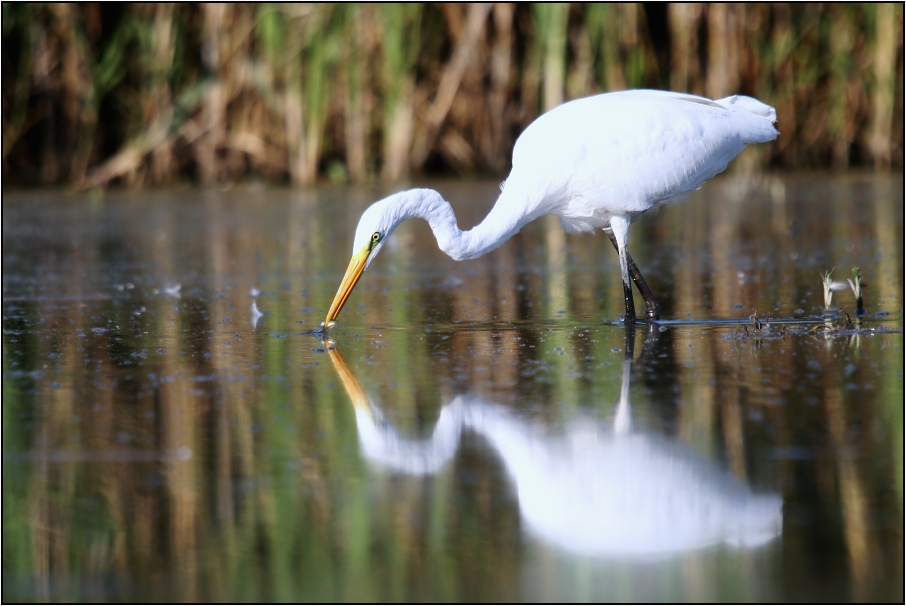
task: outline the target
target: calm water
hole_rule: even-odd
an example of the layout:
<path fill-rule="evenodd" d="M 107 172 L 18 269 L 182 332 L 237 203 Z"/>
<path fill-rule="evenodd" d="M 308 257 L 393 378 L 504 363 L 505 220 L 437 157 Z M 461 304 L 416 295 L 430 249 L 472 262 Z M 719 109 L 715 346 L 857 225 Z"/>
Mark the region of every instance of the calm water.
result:
<path fill-rule="evenodd" d="M 321 323 L 346 267 L 358 214 L 380 193 L 359 190 L 109 193 L 100 199 L 52 193 L 4 193 L 2 318 L 3 519 L 2 588 L 3 600 L 194 600 L 849 601 L 903 601 L 903 269 L 903 177 L 813 177 L 716 180 L 682 204 L 638 221 L 630 233 L 630 248 L 672 324 L 628 330 L 617 322 L 623 307 L 617 256 L 604 236 L 565 236 L 555 221 L 540 220 L 484 259 L 456 264 L 439 252 L 425 223 L 401 226 L 362 279 L 326 344 L 304 333 Z M 843 281 L 861 267 L 867 315 L 848 327 L 843 316 L 815 323 L 823 308 L 821 271 Z M 478 222 L 497 195 L 496 183 L 436 183 L 457 210 L 463 228 Z M 704 322 L 715 319 L 747 321 L 752 316 L 801 320 L 760 330 L 749 324 Z M 834 293 L 834 306 L 856 316 L 849 288 Z"/>

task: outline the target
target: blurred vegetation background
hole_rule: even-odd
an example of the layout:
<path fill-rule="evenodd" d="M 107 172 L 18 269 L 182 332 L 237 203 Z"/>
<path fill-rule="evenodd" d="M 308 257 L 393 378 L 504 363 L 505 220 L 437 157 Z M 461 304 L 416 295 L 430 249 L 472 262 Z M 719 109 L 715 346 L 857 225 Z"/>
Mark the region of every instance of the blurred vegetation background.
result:
<path fill-rule="evenodd" d="M 715 98 L 743 92 L 777 107 L 781 135 L 777 143 L 749 154 L 740 168 L 903 167 L 903 6 L 899 4 L 380 4 L 2 4 L 2 171 L 5 184 L 89 187 L 120 183 L 135 187 L 189 181 L 210 184 L 246 180 L 291 183 L 401 181 L 414 174 L 500 175 L 507 172 L 514 139 L 537 115 L 567 100 L 604 91 L 643 87 L 686 91 Z"/>

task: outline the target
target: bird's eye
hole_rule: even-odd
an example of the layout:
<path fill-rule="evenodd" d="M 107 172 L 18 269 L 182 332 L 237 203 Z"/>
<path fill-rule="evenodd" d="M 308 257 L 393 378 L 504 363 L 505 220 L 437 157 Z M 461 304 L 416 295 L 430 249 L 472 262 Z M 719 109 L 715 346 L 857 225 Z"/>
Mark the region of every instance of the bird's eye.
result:
<path fill-rule="evenodd" d="M 372 242 L 377 243 L 380 239 L 380 234 L 379 232 L 375 232 L 372 236 Z"/>

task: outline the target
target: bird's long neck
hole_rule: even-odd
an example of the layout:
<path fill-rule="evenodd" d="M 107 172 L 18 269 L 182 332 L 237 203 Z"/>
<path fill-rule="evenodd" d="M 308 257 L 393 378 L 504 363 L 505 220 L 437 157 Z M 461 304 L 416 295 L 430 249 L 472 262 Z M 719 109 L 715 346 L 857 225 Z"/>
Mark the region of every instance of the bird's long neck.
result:
<path fill-rule="evenodd" d="M 496 249 L 514 235 L 527 223 L 536 217 L 524 214 L 525 204 L 519 205 L 517 200 L 510 200 L 505 191 L 500 197 L 483 221 L 470 230 L 464 231 L 459 229 L 455 215 L 451 206 L 440 194 L 431 190 L 419 190 L 418 203 L 410 206 L 408 216 L 423 218 L 428 222 L 437 240 L 439 248 L 455 260 L 464 260 L 477 258 Z"/>

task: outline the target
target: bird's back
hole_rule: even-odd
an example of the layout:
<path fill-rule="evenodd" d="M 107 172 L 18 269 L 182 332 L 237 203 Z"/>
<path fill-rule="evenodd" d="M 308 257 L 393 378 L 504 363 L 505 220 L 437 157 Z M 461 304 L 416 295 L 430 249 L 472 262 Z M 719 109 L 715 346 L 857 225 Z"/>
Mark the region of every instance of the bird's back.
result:
<path fill-rule="evenodd" d="M 545 193 L 538 197 L 535 215 L 550 213 L 560 215 L 569 231 L 583 231 L 605 226 L 614 214 L 636 215 L 662 203 L 680 199 L 720 172 L 749 144 L 774 140 L 778 134 L 773 125 L 777 116 L 772 108 L 750 97 L 735 96 L 715 101 L 678 93 L 644 90 L 605 94 L 573 101 L 557 107 L 532 123 L 520 137 L 514 149 L 512 174 L 506 183 L 517 182 L 521 188 Z"/>

